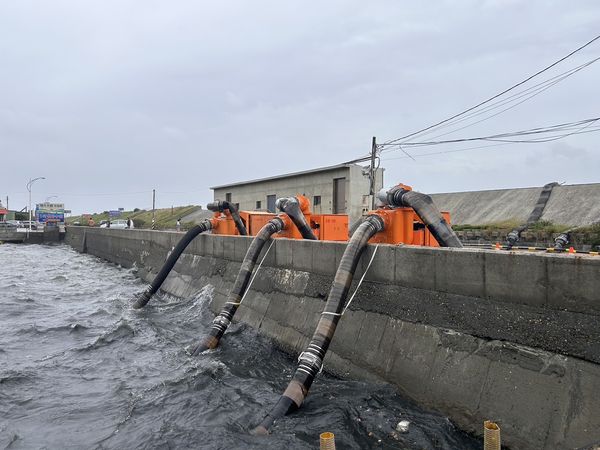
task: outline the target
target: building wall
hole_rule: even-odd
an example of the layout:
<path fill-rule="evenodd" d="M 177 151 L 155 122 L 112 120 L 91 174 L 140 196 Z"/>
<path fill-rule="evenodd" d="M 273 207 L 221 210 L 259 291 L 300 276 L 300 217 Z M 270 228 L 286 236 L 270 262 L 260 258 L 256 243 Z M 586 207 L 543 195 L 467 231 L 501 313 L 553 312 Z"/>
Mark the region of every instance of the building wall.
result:
<path fill-rule="evenodd" d="M 346 178 L 346 212 L 350 217 L 351 223 L 359 218 L 365 208 L 365 202 L 363 196 L 368 194 L 369 186 L 369 179 L 362 174 L 362 167 L 357 165 L 347 166 L 330 170 L 286 177 L 273 180 L 268 180 L 215 189 L 214 194 L 214 200 L 226 200 L 227 193 L 231 193 L 231 202 L 238 203 L 241 210 L 254 210 L 267 211 L 267 195 L 273 195 L 277 198 L 292 196 L 299 194 L 307 196 L 310 200 L 313 213 L 318 214 L 333 214 L 333 194 L 334 178 Z M 383 169 L 379 169 L 376 178 L 377 189 L 382 188 L 383 178 Z M 321 205 L 315 205 L 314 200 L 315 196 L 321 196 Z M 366 201 L 366 208 L 370 210 L 370 201 Z M 256 204 L 257 200 L 261 202 L 260 209 Z"/>

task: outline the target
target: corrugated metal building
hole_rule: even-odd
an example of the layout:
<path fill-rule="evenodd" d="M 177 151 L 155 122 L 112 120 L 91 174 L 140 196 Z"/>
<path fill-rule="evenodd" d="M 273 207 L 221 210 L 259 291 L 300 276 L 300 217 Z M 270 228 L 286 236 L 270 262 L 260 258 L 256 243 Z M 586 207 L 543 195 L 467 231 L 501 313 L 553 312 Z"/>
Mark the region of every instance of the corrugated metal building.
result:
<path fill-rule="evenodd" d="M 310 170 L 286 174 L 265 178 L 211 187 L 214 192 L 214 200 L 226 200 L 237 204 L 240 210 L 254 210 L 275 212 L 275 202 L 277 198 L 301 194 L 306 196 L 310 199 L 312 211 L 316 214 L 324 214 L 331 213 L 348 214 L 351 223 L 358 219 L 364 212 L 370 209 L 369 183 L 368 168 L 355 164 L 342 164 Z M 383 168 L 379 168 L 376 173 L 375 180 L 375 188 L 376 192 L 383 187 Z"/>

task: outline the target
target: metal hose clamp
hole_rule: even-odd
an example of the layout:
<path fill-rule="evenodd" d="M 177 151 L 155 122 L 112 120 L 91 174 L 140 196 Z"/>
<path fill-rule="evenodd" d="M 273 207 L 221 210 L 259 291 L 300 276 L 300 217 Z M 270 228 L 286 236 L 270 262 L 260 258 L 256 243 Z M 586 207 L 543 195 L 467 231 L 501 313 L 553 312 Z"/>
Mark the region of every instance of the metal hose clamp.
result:
<path fill-rule="evenodd" d="M 221 315 L 217 315 L 213 320 L 212 324 L 226 329 L 232 321 Z"/>
<path fill-rule="evenodd" d="M 323 364 L 322 359 L 318 356 L 312 353 L 308 352 L 301 352 L 298 358 L 298 363 L 303 363 L 314 369 L 318 371 L 317 373 L 321 373 L 323 368 Z"/>

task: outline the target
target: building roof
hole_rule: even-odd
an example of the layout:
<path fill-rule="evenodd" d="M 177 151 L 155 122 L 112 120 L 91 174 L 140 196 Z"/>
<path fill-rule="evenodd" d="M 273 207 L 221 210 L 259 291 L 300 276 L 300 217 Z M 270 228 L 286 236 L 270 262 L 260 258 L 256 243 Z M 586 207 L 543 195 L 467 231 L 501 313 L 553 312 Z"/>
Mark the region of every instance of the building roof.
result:
<path fill-rule="evenodd" d="M 273 176 L 264 178 L 238 182 L 216 186 L 210 187 L 212 190 L 232 187 L 257 183 L 274 180 L 299 176 L 316 173 L 325 172 L 348 167 L 355 166 L 353 165 L 360 166 L 356 164 L 346 163 L 340 164 L 296 172 Z"/>

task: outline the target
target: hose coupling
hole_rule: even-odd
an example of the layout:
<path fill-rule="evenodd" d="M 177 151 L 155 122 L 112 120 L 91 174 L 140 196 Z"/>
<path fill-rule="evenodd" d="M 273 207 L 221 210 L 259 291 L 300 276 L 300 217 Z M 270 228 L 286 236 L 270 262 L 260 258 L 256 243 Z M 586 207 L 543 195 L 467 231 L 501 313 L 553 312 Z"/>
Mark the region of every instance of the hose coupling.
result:
<path fill-rule="evenodd" d="M 225 331 L 231 322 L 229 319 L 222 315 L 218 315 L 213 319 L 212 324 L 213 322 L 213 327 L 220 329 L 223 331 Z"/>
<path fill-rule="evenodd" d="M 570 237 L 568 233 L 563 233 L 559 234 L 555 239 L 555 249 L 563 249 L 568 245 L 570 241 Z"/>
<path fill-rule="evenodd" d="M 301 367 L 304 366 L 304 368 L 310 370 L 312 376 L 322 372 L 323 364 L 321 357 L 312 353 L 306 351 L 299 354 L 298 361 Z"/>
<path fill-rule="evenodd" d="M 403 202 L 403 196 L 411 189 L 406 189 L 405 186 L 400 184 L 388 189 L 389 188 L 385 188 L 379 191 L 377 197 L 380 202 L 382 206 L 401 207 L 409 206 Z"/>
<path fill-rule="evenodd" d="M 514 230 L 510 232 L 509 232 L 506 238 L 509 247 L 511 247 L 515 245 L 519 240 L 520 236 L 519 237 L 519 232 L 515 230 Z"/>
<path fill-rule="evenodd" d="M 278 216 L 275 216 L 271 221 L 272 224 L 275 228 L 275 232 L 277 232 L 282 231 L 285 227 L 285 220 Z"/>
<path fill-rule="evenodd" d="M 379 232 L 383 231 L 385 227 L 385 223 L 383 218 L 380 216 L 376 214 L 372 214 L 367 217 L 368 222 L 374 227 L 375 231 L 375 232 Z"/>

